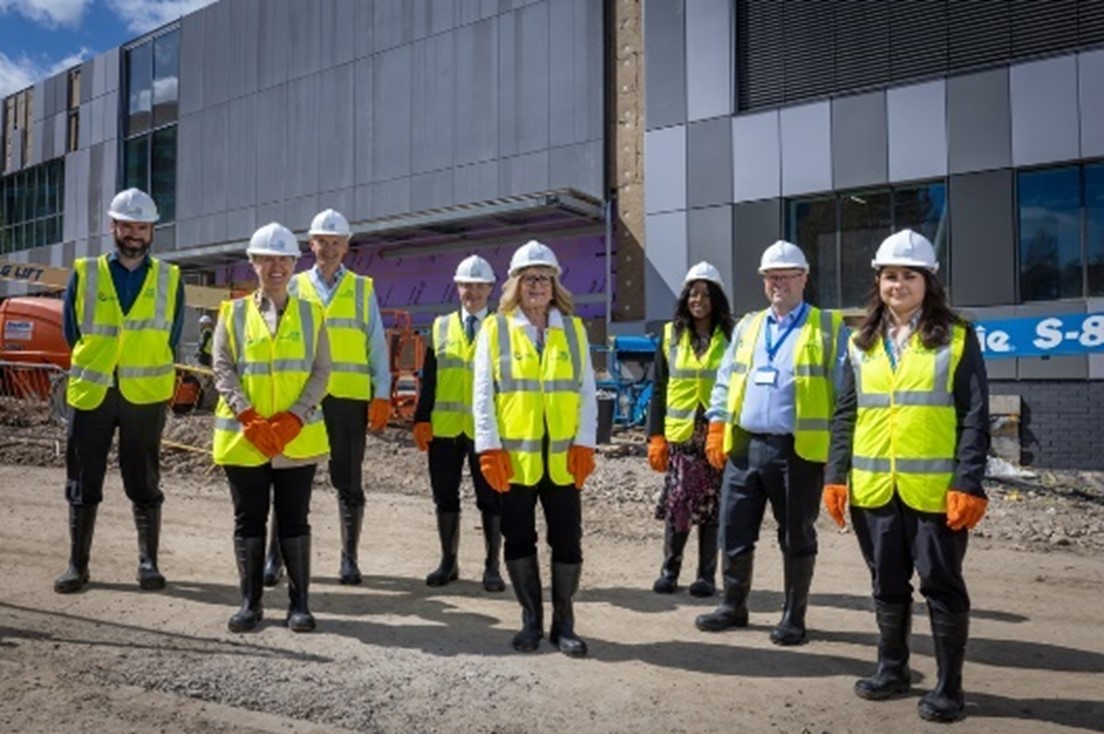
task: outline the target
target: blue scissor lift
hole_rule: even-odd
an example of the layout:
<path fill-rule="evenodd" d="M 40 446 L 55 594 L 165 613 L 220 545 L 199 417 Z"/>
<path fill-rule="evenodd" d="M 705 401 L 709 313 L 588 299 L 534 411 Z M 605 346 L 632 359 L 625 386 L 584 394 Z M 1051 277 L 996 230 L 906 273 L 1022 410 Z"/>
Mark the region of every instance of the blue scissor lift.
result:
<path fill-rule="evenodd" d="M 654 386 L 654 358 L 659 339 L 650 335 L 623 335 L 610 337 L 608 346 L 594 346 L 593 351 L 605 354 L 609 377 L 595 381 L 600 394 L 614 394 L 613 424 L 627 427 L 644 425 Z"/>

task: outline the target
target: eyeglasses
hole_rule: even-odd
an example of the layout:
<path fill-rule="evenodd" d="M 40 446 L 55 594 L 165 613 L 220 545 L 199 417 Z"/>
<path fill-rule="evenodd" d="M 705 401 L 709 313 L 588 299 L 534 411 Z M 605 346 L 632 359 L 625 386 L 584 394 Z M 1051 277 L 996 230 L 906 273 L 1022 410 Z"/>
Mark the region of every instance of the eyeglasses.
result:
<path fill-rule="evenodd" d="M 540 285 L 551 284 L 555 276 L 544 274 L 531 274 L 520 277 L 522 283 L 530 287 Z"/>
<path fill-rule="evenodd" d="M 781 274 L 764 274 L 763 277 L 765 281 L 772 283 L 782 283 L 802 277 L 806 274 L 802 271 L 801 273 Z"/>

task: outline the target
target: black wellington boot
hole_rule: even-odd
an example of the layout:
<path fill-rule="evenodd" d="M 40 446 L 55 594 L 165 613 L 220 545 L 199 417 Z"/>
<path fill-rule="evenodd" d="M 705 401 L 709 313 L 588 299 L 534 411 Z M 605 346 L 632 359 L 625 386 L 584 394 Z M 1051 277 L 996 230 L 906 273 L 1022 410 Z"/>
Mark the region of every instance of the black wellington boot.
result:
<path fill-rule="evenodd" d="M 242 600 L 242 607 L 228 619 L 228 629 L 232 632 L 244 632 L 253 630 L 263 618 L 262 598 L 263 592 L 263 568 L 265 557 L 265 538 L 248 538 L 234 537 L 235 555 L 238 567 Z"/>
<path fill-rule="evenodd" d="M 909 691 L 911 682 L 911 673 L 908 665 L 912 607 L 911 602 L 891 604 L 875 600 L 876 623 L 879 629 L 878 664 L 873 676 L 857 680 L 854 685 L 855 695 L 868 700 L 884 700 Z"/>
<path fill-rule="evenodd" d="M 699 597 L 711 597 L 716 591 L 715 581 L 718 551 L 718 525 L 698 525 L 698 561 L 697 578 L 691 585 L 689 589 L 690 596 Z"/>
<path fill-rule="evenodd" d="M 664 524 L 664 558 L 660 574 L 653 585 L 653 592 L 661 594 L 673 594 L 677 588 L 677 582 L 683 559 L 683 554 L 689 533 L 688 531 L 681 532 L 676 530 L 669 518 Z"/>
<path fill-rule="evenodd" d="M 500 560 L 502 541 L 500 516 L 487 513 L 483 513 L 482 524 L 485 546 L 485 565 L 482 583 L 484 590 L 491 592 L 501 592 L 505 590 L 505 584 L 500 572 Z"/>
<path fill-rule="evenodd" d="M 725 556 L 723 573 L 724 585 L 723 602 L 711 613 L 698 616 L 695 620 L 695 625 L 699 630 L 712 632 L 721 631 L 734 627 L 746 627 L 748 623 L 747 597 L 750 591 L 753 569 L 753 552 L 731 559 Z"/>
<path fill-rule="evenodd" d="M 263 582 L 266 587 L 275 587 L 284 576 L 284 562 L 278 535 L 278 528 L 274 514 L 270 524 L 270 532 L 267 556 L 264 567 Z"/>
<path fill-rule="evenodd" d="M 587 645 L 583 640 L 577 637 L 574 630 L 573 599 L 578 589 L 582 564 L 552 563 L 552 591 L 553 613 L 549 639 L 561 652 L 570 657 L 585 657 L 587 653 Z"/>
<path fill-rule="evenodd" d="M 536 555 L 506 562 L 507 571 L 517 598 L 522 608 L 522 616 L 523 628 L 513 637 L 512 644 L 514 649 L 523 652 L 532 652 L 538 649 L 540 641 L 543 637 L 543 621 L 542 594 L 538 560 Z"/>
<path fill-rule="evenodd" d="M 338 503 L 341 526 L 341 538 L 342 546 L 339 575 L 340 585 L 359 585 L 362 581 L 362 575 L 358 565 L 358 551 L 359 539 L 363 522 L 364 506 L 352 506 L 340 499 Z"/>
<path fill-rule="evenodd" d="M 90 552 L 96 520 L 98 505 L 78 506 L 69 505 L 70 557 L 66 571 L 54 581 L 54 591 L 61 594 L 73 593 L 82 589 L 89 581 L 89 566 Z"/>
<path fill-rule="evenodd" d="M 157 567 L 157 559 L 161 521 L 161 507 L 141 508 L 135 505 L 132 507 L 136 530 L 139 554 L 139 562 L 136 579 L 141 589 L 146 590 L 161 590 L 165 588 L 166 582 L 165 578 L 159 571 Z"/>
<path fill-rule="evenodd" d="M 770 638 L 774 644 L 784 646 L 801 645 L 806 639 L 805 619 L 808 603 L 808 597 L 816 561 L 815 554 L 796 558 L 784 558 L 784 585 L 785 593 L 784 610 L 781 622 L 771 631 Z"/>
<path fill-rule="evenodd" d="M 280 544 L 287 570 L 289 603 L 287 622 L 288 628 L 294 632 L 307 632 L 315 630 L 316 622 L 308 607 L 308 595 L 310 575 L 311 547 L 311 536 L 302 536 L 280 539 Z"/>
<path fill-rule="evenodd" d="M 438 533 L 441 549 L 441 560 L 439 566 L 426 577 L 426 585 L 433 587 L 443 586 L 458 578 L 458 565 L 457 561 L 460 530 L 460 512 L 445 512 L 436 515 Z"/>
<path fill-rule="evenodd" d="M 969 625 L 969 612 L 951 613 L 940 613 L 930 609 L 929 605 L 933 639 L 938 667 L 938 676 L 936 688 L 922 697 L 918 704 L 918 714 L 923 719 L 935 722 L 954 722 L 964 715 L 964 694 L 962 686 L 962 671 Z"/>

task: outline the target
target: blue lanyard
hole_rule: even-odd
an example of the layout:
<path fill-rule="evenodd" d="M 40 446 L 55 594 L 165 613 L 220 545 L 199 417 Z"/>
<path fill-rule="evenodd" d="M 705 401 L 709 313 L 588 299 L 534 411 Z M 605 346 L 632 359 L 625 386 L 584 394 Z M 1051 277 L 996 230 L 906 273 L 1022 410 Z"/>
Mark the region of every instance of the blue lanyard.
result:
<path fill-rule="evenodd" d="M 765 345 L 768 362 L 773 362 L 775 356 L 790 335 L 801 321 L 808 305 L 803 302 L 800 308 L 789 325 L 782 334 L 777 343 L 772 345 L 771 330 L 770 326 L 773 321 L 773 316 L 769 315 L 767 319 L 768 323 L 765 332 Z"/>

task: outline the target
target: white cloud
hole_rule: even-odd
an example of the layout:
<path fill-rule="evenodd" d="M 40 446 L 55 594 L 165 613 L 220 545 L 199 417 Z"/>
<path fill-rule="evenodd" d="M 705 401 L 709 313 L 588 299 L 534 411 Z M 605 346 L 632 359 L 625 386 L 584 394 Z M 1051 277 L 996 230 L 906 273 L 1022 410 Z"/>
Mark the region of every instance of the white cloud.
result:
<path fill-rule="evenodd" d="M 108 0 L 108 5 L 127 25 L 128 29 L 136 33 L 144 33 L 168 23 L 216 1 L 217 0 Z"/>
<path fill-rule="evenodd" d="M 33 85 L 37 82 L 73 67 L 92 55 L 91 49 L 81 48 L 80 50 L 62 59 L 54 61 L 44 58 L 34 58 L 24 55 L 12 58 L 0 51 L 0 98 Z"/>
<path fill-rule="evenodd" d="M 76 27 L 80 24 L 85 8 L 90 4 L 91 0 L 0 0 L 0 15 L 11 13 L 17 13 L 32 21 L 51 28 L 61 26 Z"/>

